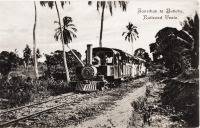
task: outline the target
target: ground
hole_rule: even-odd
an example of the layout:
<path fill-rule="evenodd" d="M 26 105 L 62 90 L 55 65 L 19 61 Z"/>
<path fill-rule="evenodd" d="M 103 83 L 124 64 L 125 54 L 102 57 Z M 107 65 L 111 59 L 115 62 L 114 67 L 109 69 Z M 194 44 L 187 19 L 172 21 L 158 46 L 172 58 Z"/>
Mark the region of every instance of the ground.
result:
<path fill-rule="evenodd" d="M 142 85 L 136 88 L 130 88 L 129 92 L 124 95 L 123 98 L 115 101 L 114 105 L 108 108 L 99 115 L 96 116 L 92 118 L 87 119 L 87 120 L 75 125 L 71 125 L 68 127 L 77 128 L 111 128 L 115 127 L 120 128 L 144 127 L 177 127 L 183 125 L 179 122 L 172 122 L 170 112 L 167 114 L 162 114 L 162 112 L 152 112 L 150 119 L 150 125 L 147 124 L 149 123 L 144 123 L 143 116 L 144 112 L 145 111 L 141 109 L 144 109 L 150 106 L 157 106 L 162 103 L 160 102 L 154 102 L 160 100 L 160 96 L 159 93 L 161 93 L 163 88 L 165 85 L 161 83 L 155 81 L 151 81 L 148 77 L 144 77 L 139 79 L 135 81 L 130 82 L 130 84 L 135 85 L 139 84 Z M 139 106 L 141 110 L 135 110 L 134 107 L 134 103 L 139 103 L 140 105 L 141 106 Z M 90 103 L 92 100 L 94 105 L 96 103 L 94 102 L 99 102 L 99 100 L 91 99 Z M 104 99 L 105 95 L 100 98 L 105 102 L 108 99 Z M 141 103 L 144 103 L 144 106 L 142 106 Z M 176 115 L 176 112 L 172 114 Z M 147 90 L 149 91 L 147 95 Z M 90 106 L 89 103 L 88 106 Z"/>
<path fill-rule="evenodd" d="M 106 111 L 102 114 L 98 116 L 94 119 L 83 122 L 77 126 L 73 126 L 79 128 L 85 127 L 89 128 L 88 127 L 94 128 L 95 127 L 116 127 L 125 128 L 130 126 L 132 116 L 132 112 L 133 108 L 131 105 L 132 101 L 137 100 L 137 98 L 143 95 L 145 95 L 146 89 L 146 84 L 145 82 L 143 86 L 132 91 L 125 96 L 122 100 L 116 101 L 116 103 L 113 107 Z"/>
<path fill-rule="evenodd" d="M 94 93 L 79 94 L 75 93 L 73 97 L 69 97 L 66 101 L 79 101 L 49 112 L 41 115 L 33 119 L 32 123 L 28 122 L 23 123 L 15 126 L 43 127 L 59 127 L 82 128 L 111 128 L 115 127 L 120 128 L 145 127 L 179 127 L 186 126 L 185 121 L 181 119 L 177 119 L 180 113 L 170 106 L 162 104 L 161 96 L 166 85 L 163 81 L 159 80 L 152 79 L 151 75 L 146 76 L 127 82 L 122 83 L 121 86 L 103 91 L 93 92 Z"/>

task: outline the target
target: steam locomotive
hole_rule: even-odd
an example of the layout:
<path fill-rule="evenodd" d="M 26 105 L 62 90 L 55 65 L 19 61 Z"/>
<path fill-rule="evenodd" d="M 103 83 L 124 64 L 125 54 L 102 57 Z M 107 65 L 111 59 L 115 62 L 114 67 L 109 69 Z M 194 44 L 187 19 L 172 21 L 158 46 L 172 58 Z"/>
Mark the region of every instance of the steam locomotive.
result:
<path fill-rule="evenodd" d="M 92 47 L 91 43 L 87 45 L 86 56 L 86 65 L 84 66 L 77 66 L 76 69 L 76 80 L 72 81 L 69 83 L 71 87 L 75 88 L 75 90 L 79 91 L 88 92 L 100 90 L 103 90 L 109 86 L 114 86 L 118 85 L 123 81 L 129 80 L 137 77 L 146 75 L 146 73 L 145 60 L 138 58 L 136 58 L 129 54 L 119 49 L 100 47 L 92 48 Z M 97 62 L 95 62 L 95 57 L 96 59 Z"/>

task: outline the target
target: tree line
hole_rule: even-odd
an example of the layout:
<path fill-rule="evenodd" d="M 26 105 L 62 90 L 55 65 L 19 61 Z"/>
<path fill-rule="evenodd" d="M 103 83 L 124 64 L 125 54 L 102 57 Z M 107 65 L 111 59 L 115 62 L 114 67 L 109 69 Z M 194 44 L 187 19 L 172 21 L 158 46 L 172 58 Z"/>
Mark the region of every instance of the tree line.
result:
<path fill-rule="evenodd" d="M 165 66 L 169 68 L 171 72 L 175 72 L 175 69 L 184 69 L 186 65 L 190 68 L 189 63 L 191 63 L 191 66 L 197 68 L 198 66 L 198 38 L 199 40 L 198 34 L 199 32 L 198 27 L 197 20 L 199 21 L 197 13 L 194 19 L 189 17 L 186 20 L 182 22 L 182 30 L 179 31 L 175 28 L 166 27 L 159 31 L 156 35 L 156 42 L 151 44 L 150 45 L 150 50 L 153 55 L 154 62 L 162 62 Z M 55 29 L 55 33 L 54 37 L 56 41 L 61 41 L 62 45 L 62 59 L 67 81 L 68 82 L 70 81 L 69 74 L 69 69 L 67 59 L 65 45 L 69 48 L 73 56 L 78 60 L 81 65 L 85 65 L 84 64 L 74 51 L 70 49 L 69 44 L 72 42 L 73 38 L 77 38 L 76 33 L 78 31 L 76 27 L 73 23 L 73 19 L 71 17 L 65 16 L 61 19 L 58 6 L 60 5 L 63 10 L 66 3 L 70 5 L 70 1 L 40 1 L 40 6 L 44 7 L 48 6 L 51 9 L 55 8 L 57 13 L 58 19 L 54 23 L 58 24 L 58 28 Z M 117 7 L 117 4 L 123 10 L 121 11 L 126 11 L 128 2 L 124 1 L 96 1 L 97 11 L 101 11 L 101 24 L 100 31 L 99 46 L 101 47 L 103 46 L 102 39 L 104 16 L 104 11 L 108 8 L 112 17 L 113 12 L 113 8 Z M 143 49 L 137 49 L 134 54 L 133 49 L 133 42 L 139 37 L 139 33 L 137 30 L 137 26 L 130 22 L 129 21 L 126 27 L 126 31 L 122 33 L 122 36 L 125 36 L 125 41 L 127 40 L 132 43 L 132 55 L 148 60 L 148 62 L 152 62 L 147 52 Z M 38 59 L 37 52 L 37 46 L 35 33 L 37 28 L 37 5 L 35 1 L 34 2 L 35 16 L 33 28 L 33 53 L 32 60 L 34 67 L 35 76 L 36 80 L 39 76 L 38 74 L 37 57 Z M 30 60 L 30 52 L 31 52 L 30 48 L 26 48 L 24 55 L 24 60 L 27 66 Z M 92 5 L 93 2 L 89 1 L 87 5 Z M 180 68 L 174 68 L 178 66 Z M 187 62 L 188 64 L 183 64 Z"/>
<path fill-rule="evenodd" d="M 168 68 L 171 74 L 178 74 L 192 68 L 194 69 L 198 69 L 199 61 L 199 17 L 197 13 L 192 17 L 188 17 L 182 22 L 181 23 L 182 27 L 181 31 L 176 29 L 178 28 L 166 27 L 162 29 L 156 34 L 155 39 L 156 37 L 156 42 L 149 45 L 150 47 L 150 51 L 153 55 L 153 59 L 155 63 L 159 63 L 163 65 L 167 68 Z"/>

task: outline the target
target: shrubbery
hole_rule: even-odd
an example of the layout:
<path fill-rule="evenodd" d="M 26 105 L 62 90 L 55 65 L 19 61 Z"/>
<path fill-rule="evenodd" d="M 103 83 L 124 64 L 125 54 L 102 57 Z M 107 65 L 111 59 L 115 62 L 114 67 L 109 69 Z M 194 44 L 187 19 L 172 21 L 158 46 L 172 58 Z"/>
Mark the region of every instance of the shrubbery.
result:
<path fill-rule="evenodd" d="M 31 80 L 30 78 L 24 79 L 20 77 L 13 77 L 12 79 L 8 81 L 4 80 L 0 80 L 0 89 L 1 87 L 0 94 L 0 98 L 5 99 L 7 103 L 4 104 L 6 104 L 5 108 L 10 108 L 20 106 L 25 104 L 29 102 L 31 102 L 35 100 L 39 100 L 39 101 L 46 98 L 51 95 L 57 95 L 65 93 L 70 91 L 70 89 L 68 85 L 64 81 L 58 80 L 57 81 L 51 78 L 39 80 Z"/>

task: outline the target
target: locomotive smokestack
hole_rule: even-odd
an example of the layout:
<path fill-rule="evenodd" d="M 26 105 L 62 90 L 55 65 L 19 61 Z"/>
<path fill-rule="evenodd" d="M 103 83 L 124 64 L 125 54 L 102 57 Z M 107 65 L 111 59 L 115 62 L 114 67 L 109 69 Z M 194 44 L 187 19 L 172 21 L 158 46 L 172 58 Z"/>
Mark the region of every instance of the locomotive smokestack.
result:
<path fill-rule="evenodd" d="M 92 44 L 88 44 L 87 47 L 87 65 L 92 65 Z"/>

